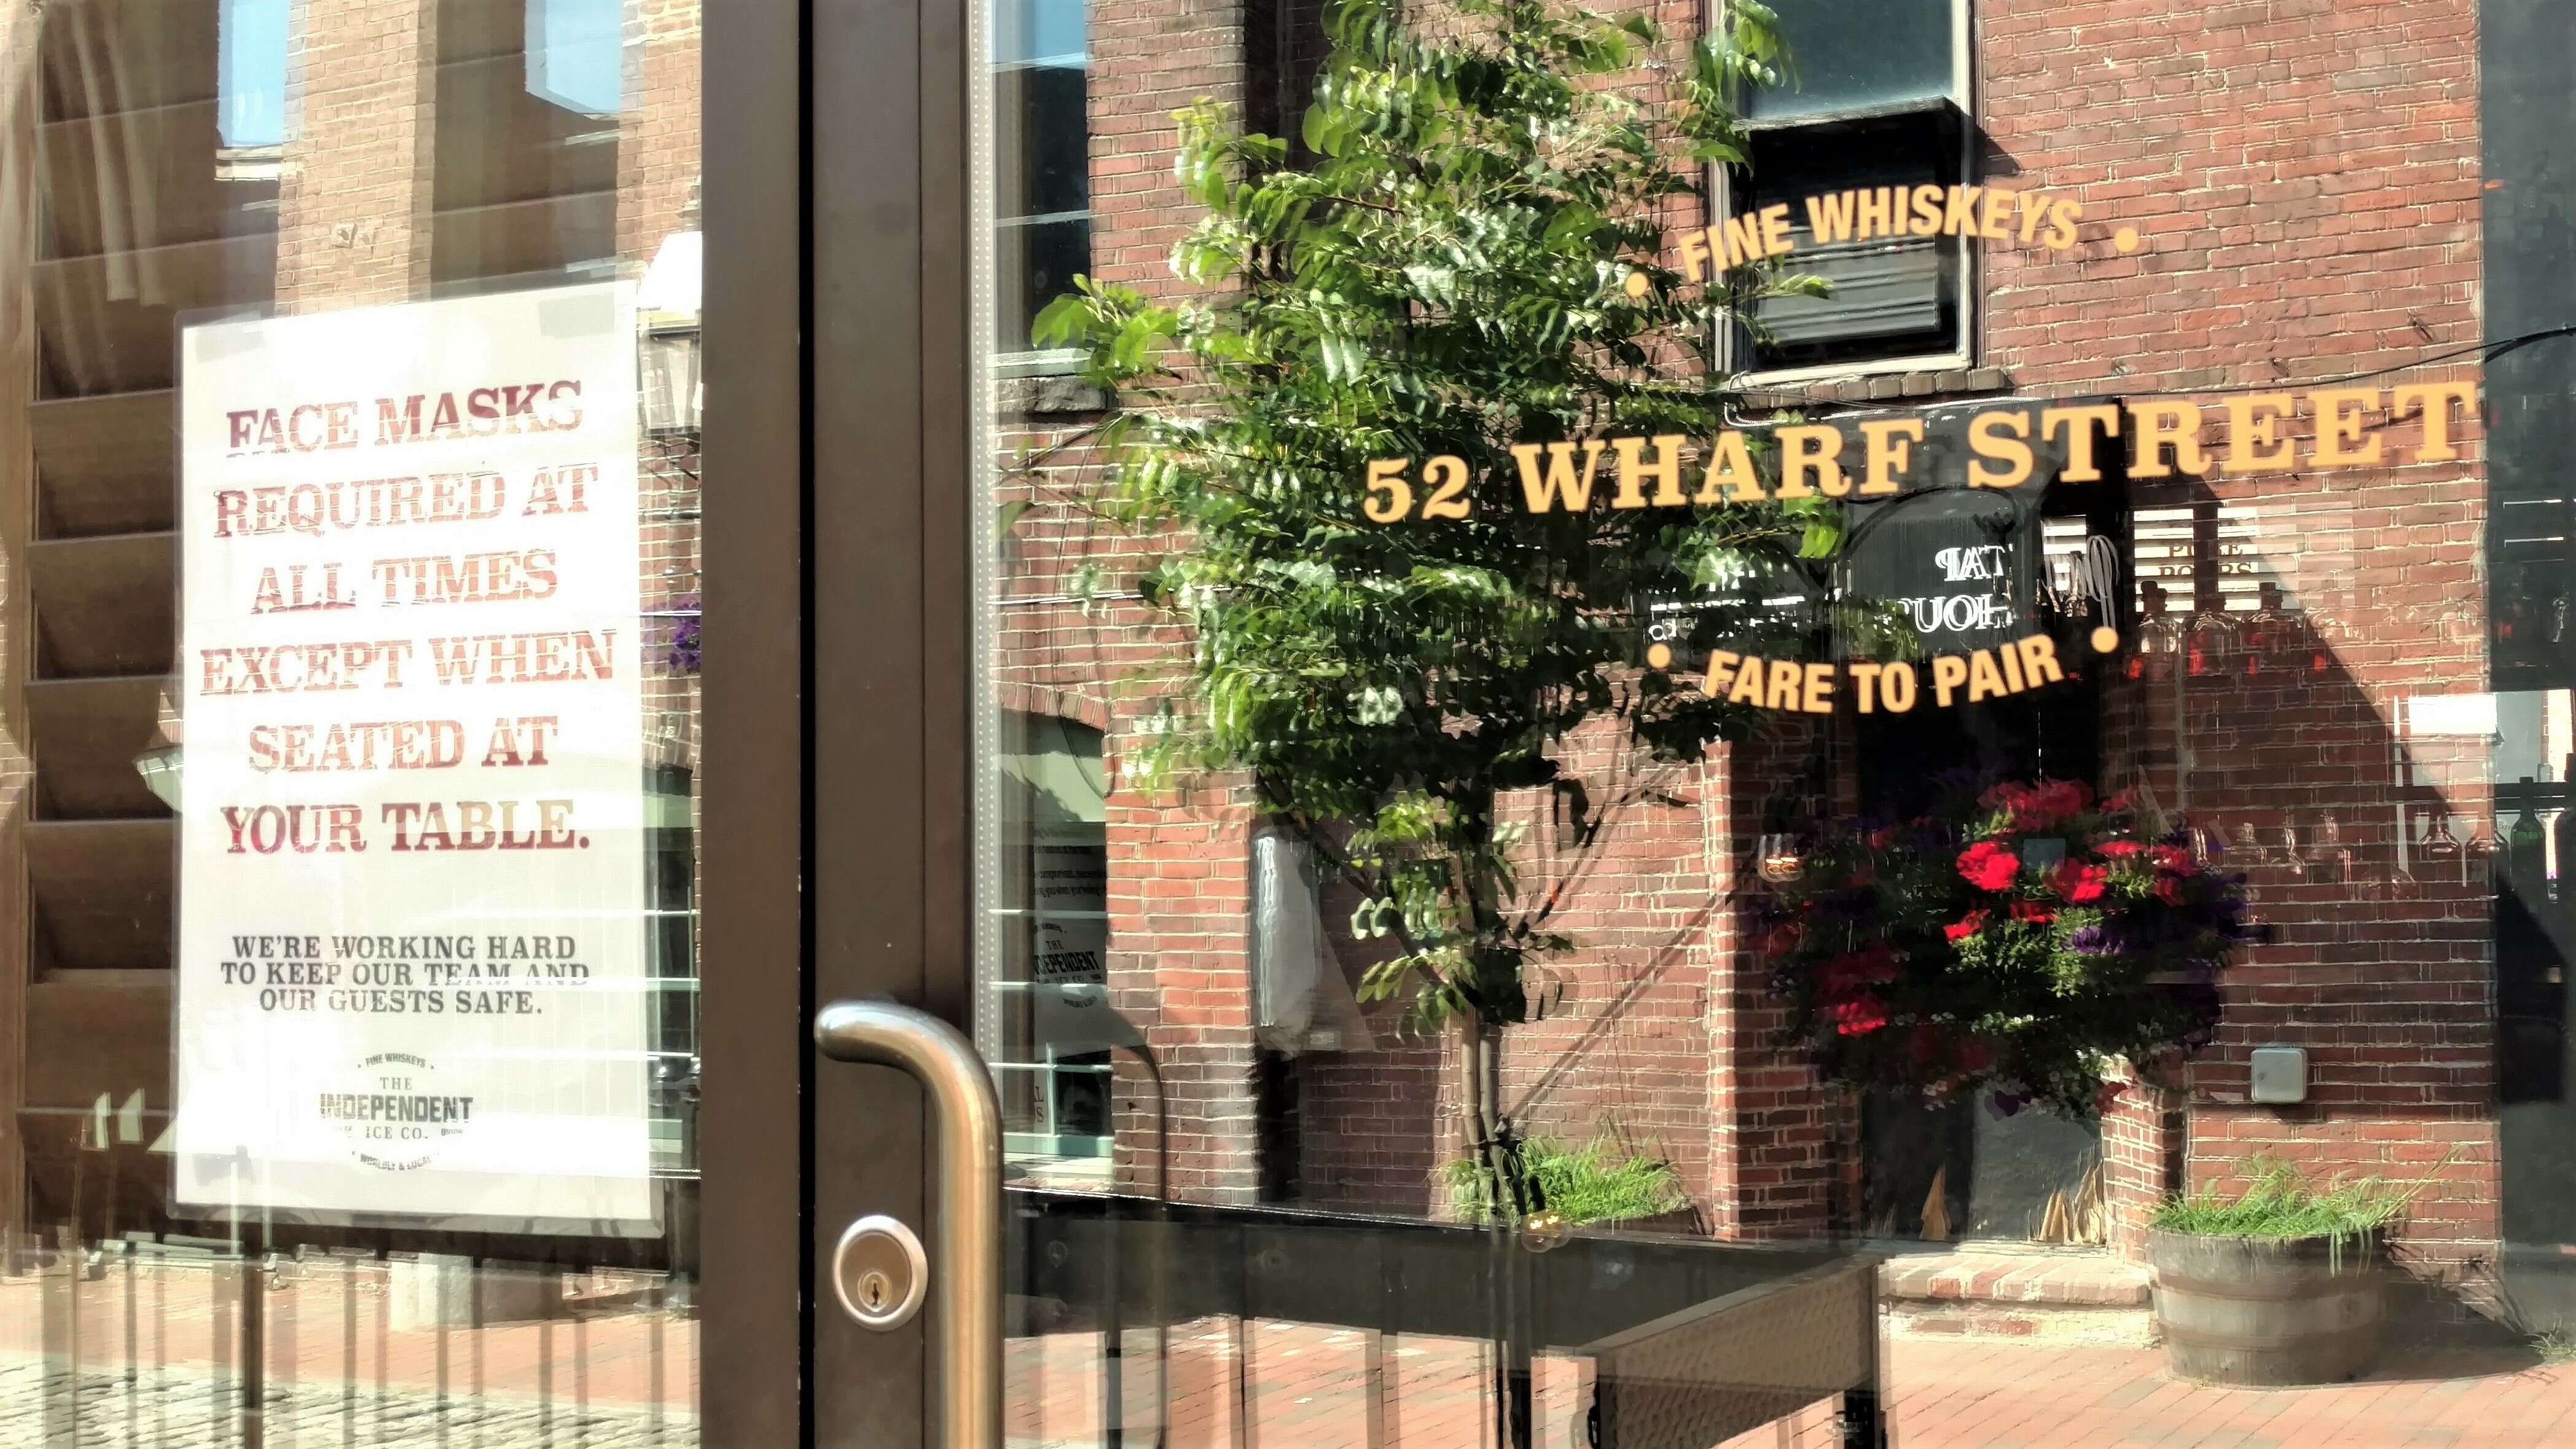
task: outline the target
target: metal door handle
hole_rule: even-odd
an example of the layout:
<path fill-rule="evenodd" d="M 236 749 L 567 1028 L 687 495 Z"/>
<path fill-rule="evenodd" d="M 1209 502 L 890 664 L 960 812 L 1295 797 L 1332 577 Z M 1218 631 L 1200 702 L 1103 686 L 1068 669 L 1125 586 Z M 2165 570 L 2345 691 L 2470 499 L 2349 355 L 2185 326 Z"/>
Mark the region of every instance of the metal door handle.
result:
<path fill-rule="evenodd" d="M 887 1002 L 840 1001 L 820 1009 L 814 1035 L 821 1053 L 838 1061 L 892 1066 L 918 1079 L 930 1103 L 936 1163 L 931 1205 L 936 1218 L 928 1268 L 939 1408 L 947 1449 L 1002 1449 L 1001 1115 L 991 1076 L 970 1042 L 951 1025 L 925 1012 Z"/>

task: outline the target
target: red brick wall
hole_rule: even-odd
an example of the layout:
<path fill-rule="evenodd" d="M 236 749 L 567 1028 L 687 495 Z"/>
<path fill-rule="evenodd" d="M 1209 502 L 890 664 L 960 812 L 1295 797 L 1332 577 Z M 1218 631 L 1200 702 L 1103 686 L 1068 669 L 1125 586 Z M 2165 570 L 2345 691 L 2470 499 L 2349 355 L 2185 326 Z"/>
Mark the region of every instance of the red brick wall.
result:
<path fill-rule="evenodd" d="M 2183 1094 L 2152 1082 L 2132 1081 L 2102 1120 L 2104 1199 L 2111 1212 L 2110 1241 L 2115 1250 L 2129 1257 L 2144 1256 L 2151 1208 L 2183 1182 L 2187 1121 Z"/>
<path fill-rule="evenodd" d="M 2133 225 L 2150 241 L 2131 257 L 2098 240 L 2067 256 L 2004 251 L 1990 257 L 1987 355 L 2028 395 L 2278 387 L 2399 364 L 2478 341 L 2476 34 L 2473 7 L 2264 0 L 2202 7 L 2008 0 L 1981 6 L 1981 109 L 1991 158 L 2011 158 L 2018 184 L 2078 195 L 2089 235 Z M 2389 888 L 2397 791 L 2389 724 L 2400 696 L 2484 690 L 2481 481 L 2474 448 L 2464 460 L 2319 476 L 2217 477 L 2132 490 L 2135 506 L 2233 504 L 2257 510 L 2250 556 L 2306 608 L 2335 613 L 2324 670 L 2271 660 L 2248 676 L 2241 655 L 2171 682 L 2117 684 L 2108 738 L 2114 771 L 2141 769 L 2164 805 L 2265 840 L 2331 814 L 2356 856 L 2353 880 L 2235 857 L 2277 939 L 2233 976 L 2219 1042 L 2190 1070 L 2189 1177 L 2205 1183 L 2257 1146 L 2318 1167 L 2401 1175 L 2459 1145 L 2466 1153 L 2421 1211 L 2429 1238 L 2493 1239 L 2495 1187 L 2488 1058 L 2489 894 L 2476 882 Z M 2295 1114 L 2245 1107 L 2247 1051 L 2273 1041 L 2309 1049 L 2313 1107 Z M 2415 803 L 2484 818 L 2478 754 L 2441 742 L 2419 751 Z M 2113 1196 L 2126 1222 L 2155 1189 L 2160 1145 L 2125 1111 L 2110 1132 Z M 2386 430 L 2392 451 L 2411 456 L 2412 422 Z M 2472 375 L 2456 369 L 2403 374 L 2402 383 Z"/>
<path fill-rule="evenodd" d="M 275 293 L 281 311 L 411 301 L 429 278 L 429 209 L 435 112 L 436 0 L 305 0 L 298 6 L 288 68 Z"/>

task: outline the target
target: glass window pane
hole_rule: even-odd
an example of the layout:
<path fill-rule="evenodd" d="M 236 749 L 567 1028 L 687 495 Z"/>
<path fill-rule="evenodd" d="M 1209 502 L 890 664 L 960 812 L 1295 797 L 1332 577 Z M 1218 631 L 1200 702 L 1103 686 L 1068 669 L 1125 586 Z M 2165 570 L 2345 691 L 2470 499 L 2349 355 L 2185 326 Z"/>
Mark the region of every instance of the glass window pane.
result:
<path fill-rule="evenodd" d="M 1758 92 L 1751 99 L 1750 114 L 1763 119 L 1787 119 L 1955 95 L 1954 35 L 1963 0 L 1777 0 L 1772 4 L 1790 55 L 1790 82 L 1779 89 Z"/>
<path fill-rule="evenodd" d="M 1090 181 L 1089 133 L 1085 125 L 1088 72 L 1080 66 L 1049 65 L 1004 68 L 996 74 L 996 106 L 1002 121 L 995 141 L 1008 180 L 996 202 L 1002 218 L 1082 211 L 1089 207 Z"/>
<path fill-rule="evenodd" d="M 1080 65 L 1086 57 L 1086 7 L 1082 0 L 994 0 L 992 14 L 991 58 L 998 65 Z"/>
<path fill-rule="evenodd" d="M 58 1444 L 693 1443 L 697 1437 L 699 228 L 700 32 L 696 0 L 62 0 L 0 16 L 5 210 L 27 222 L 0 244 L 0 289 L 25 301 L 0 357 L 0 435 L 23 461 L 0 477 L 0 1052 L 0 1442 Z"/>
<path fill-rule="evenodd" d="M 2255 1403 L 2278 1440 L 2473 1441 L 2480 1395 L 2568 1352 L 2576 1302 L 2570 968 L 2576 955 L 2576 582 L 2571 582 L 2567 23 L 2552 4 L 1976 6 L 1945 0 L 1775 0 L 1793 82 L 1708 117 L 1686 49 L 1740 7 L 1647 7 L 1667 33 L 1568 43 L 1577 7 L 1338 4 L 1096 11 L 1085 46 L 1089 256 L 1121 291 L 1068 349 L 1105 388 L 1011 377 L 979 392 L 992 536 L 979 539 L 981 1042 L 1006 1080 L 1040 1036 L 1019 1017 L 1034 877 L 1020 734 L 1049 719 L 1096 731 L 1109 789 L 1082 867 L 1106 878 L 1103 1041 L 1109 1127 L 1079 1172 L 1054 1134 L 1019 1136 L 1013 1383 L 1025 1433 L 1099 1441 L 1176 1426 L 1370 1444 L 1816 1444 L 2001 1442 L 2017 1424 L 2215 1449 Z M 2259 1345 L 2193 1328 L 2193 1260 L 2222 1316 L 2273 1263 L 2384 1329 Z M 1023 322 L 1033 231 L 1014 220 L 984 238 L 1004 333 Z M 2358 1270 L 2315 1225 L 2345 1209 L 2388 1216 L 2378 1270 Z M 1006 144 L 982 177 L 1008 219 L 1028 170 Z M 1667 183 L 1736 148 L 1709 194 Z M 1010 1110 L 1033 1123 L 1062 1101 L 1024 1085 Z M 2576 1423 L 2565 1384 L 2530 1419 Z"/>
<path fill-rule="evenodd" d="M 1071 289 L 1074 278 L 1090 268 L 1091 226 L 1087 217 L 1032 218 L 1002 227 L 995 237 L 996 274 L 1003 279 L 996 342 L 1004 351 L 1027 351 L 1032 347 L 1031 324 L 1044 305 Z"/>

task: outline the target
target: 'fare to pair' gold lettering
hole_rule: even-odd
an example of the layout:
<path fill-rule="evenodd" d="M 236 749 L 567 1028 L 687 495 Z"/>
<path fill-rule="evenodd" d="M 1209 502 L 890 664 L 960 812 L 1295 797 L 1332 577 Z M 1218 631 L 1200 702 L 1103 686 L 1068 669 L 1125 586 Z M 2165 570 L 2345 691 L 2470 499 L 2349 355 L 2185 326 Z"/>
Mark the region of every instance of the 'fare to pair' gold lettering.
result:
<path fill-rule="evenodd" d="M 1715 650 L 1702 684 L 1705 696 L 1765 709 L 1821 714 L 1833 713 L 1837 692 L 1847 682 L 1854 707 L 1861 714 L 1912 712 L 1923 693 L 1924 673 L 1929 673 L 1931 703 L 1941 708 L 2003 697 L 2060 681 L 2065 677 L 2051 637 L 2037 633 L 1991 648 L 1930 658 L 1920 670 L 1913 662 L 1804 662 Z"/>
<path fill-rule="evenodd" d="M 2080 404 L 2008 403 L 1967 414 L 1965 487 L 2019 489 L 2038 475 L 2042 448 L 2064 456 L 2052 480 L 2069 483 L 2101 482 L 2124 438 L 2127 477 L 2288 474 L 2459 461 L 2463 453 L 2458 421 L 2478 406 L 2475 383 L 2460 381 L 2381 388 L 2334 388 L 2242 394 L 2207 402 L 2175 398 Z M 1783 425 L 1767 430 L 1779 456 L 1771 468 L 1757 469 L 1748 432 L 1731 428 L 1704 440 L 1673 433 L 1512 445 L 1519 504 L 1528 513 L 1589 512 L 1600 499 L 1615 511 L 1809 499 L 1893 497 L 1910 488 L 1928 436 L 1923 416 L 1862 418 L 1851 431 L 1829 424 Z M 1374 523 L 1467 518 L 1476 504 L 1473 472 L 1463 458 L 1440 454 L 1423 461 L 1391 457 L 1368 463 L 1364 512 Z M 2413 438 L 2384 436 L 2389 426 L 2413 420 Z M 2300 417 L 2313 421 L 2305 430 L 2284 427 Z"/>

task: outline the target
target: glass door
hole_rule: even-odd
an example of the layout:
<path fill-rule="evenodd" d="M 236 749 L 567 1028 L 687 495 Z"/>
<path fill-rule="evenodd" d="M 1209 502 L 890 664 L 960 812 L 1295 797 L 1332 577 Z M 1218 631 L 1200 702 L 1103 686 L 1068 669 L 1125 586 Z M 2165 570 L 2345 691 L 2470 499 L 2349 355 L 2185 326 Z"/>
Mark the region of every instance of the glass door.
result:
<path fill-rule="evenodd" d="M 712 41 L 695 0 L 64 0 L 0 17 L 0 26 L 0 861 L 0 1442 L 29 1445 L 694 1444 L 758 1416 L 746 1399 L 797 1405 L 793 1366 L 762 1368 L 760 1331 L 711 1336 L 709 1325 L 772 1319 L 793 1346 L 797 1280 L 728 1246 L 797 1178 L 797 1144 L 757 1130 L 793 1031 L 758 1044 L 738 1024 L 796 989 L 796 955 L 762 951 L 752 874 L 801 785 L 732 770 L 726 752 L 778 748 L 736 722 L 793 714 L 792 680 L 725 658 L 711 597 L 775 564 L 723 565 L 705 543 L 708 514 L 739 514 L 734 546 L 760 533 L 762 488 L 783 488 L 792 558 L 796 447 L 710 441 L 708 422 L 758 378 L 734 242 L 795 212 L 793 183 L 765 222 L 755 174 L 701 186 L 707 134 L 794 157 L 795 119 L 733 108 L 769 37 L 756 20 Z M 741 593 L 751 638 L 794 629 L 795 602 Z"/>
<path fill-rule="evenodd" d="M 1750 922 L 1737 890 L 1756 824 L 1729 783 L 1717 703 L 1646 669 L 1638 609 L 1696 607 L 1682 538 L 1570 518 L 1516 527 L 1454 452 L 1564 433 L 1665 366 L 1688 379 L 1708 356 L 1684 306 L 1631 296 L 1601 267 L 1687 203 L 1681 178 L 1619 149 L 1668 143 L 1676 86 L 1642 66 L 1689 51 L 1552 5 L 1473 7 L 1458 34 L 1379 4 L 1125 11 L 1079 0 L 994 0 L 975 53 L 974 510 L 972 1027 L 1000 1098 L 1006 1183 L 1005 1438 L 1012 1444 L 1710 1445 L 1797 1428 L 1847 1446 L 1882 1444 L 1876 1260 L 1837 1229 L 1836 1108 L 1792 1089 L 1726 960 Z M 1635 381 L 1598 375 L 1602 306 L 1626 309 Z M 1528 184 L 1561 146 L 1580 152 L 1577 175 Z"/>
<path fill-rule="evenodd" d="M 888 583 L 933 591 L 920 659 L 869 647 L 929 690 L 923 789 L 973 822 L 923 894 L 942 951 L 921 997 L 970 1033 L 994 1080 L 1005 1178 L 1005 1435 L 1012 1444 L 1610 1445 L 2479 1442 L 2484 1402 L 2566 1435 L 2576 1199 L 2567 1153 L 2570 704 L 2565 153 L 2564 16 L 2546 5 L 2413 5 L 2399 24 L 2290 5 L 2122 5 L 2115 16 L 1966 0 L 1722 0 L 1702 5 L 988 2 L 927 51 L 968 100 L 929 108 L 927 228 L 923 316 L 963 318 L 964 356 L 926 334 L 926 538 L 956 546 Z"/>

